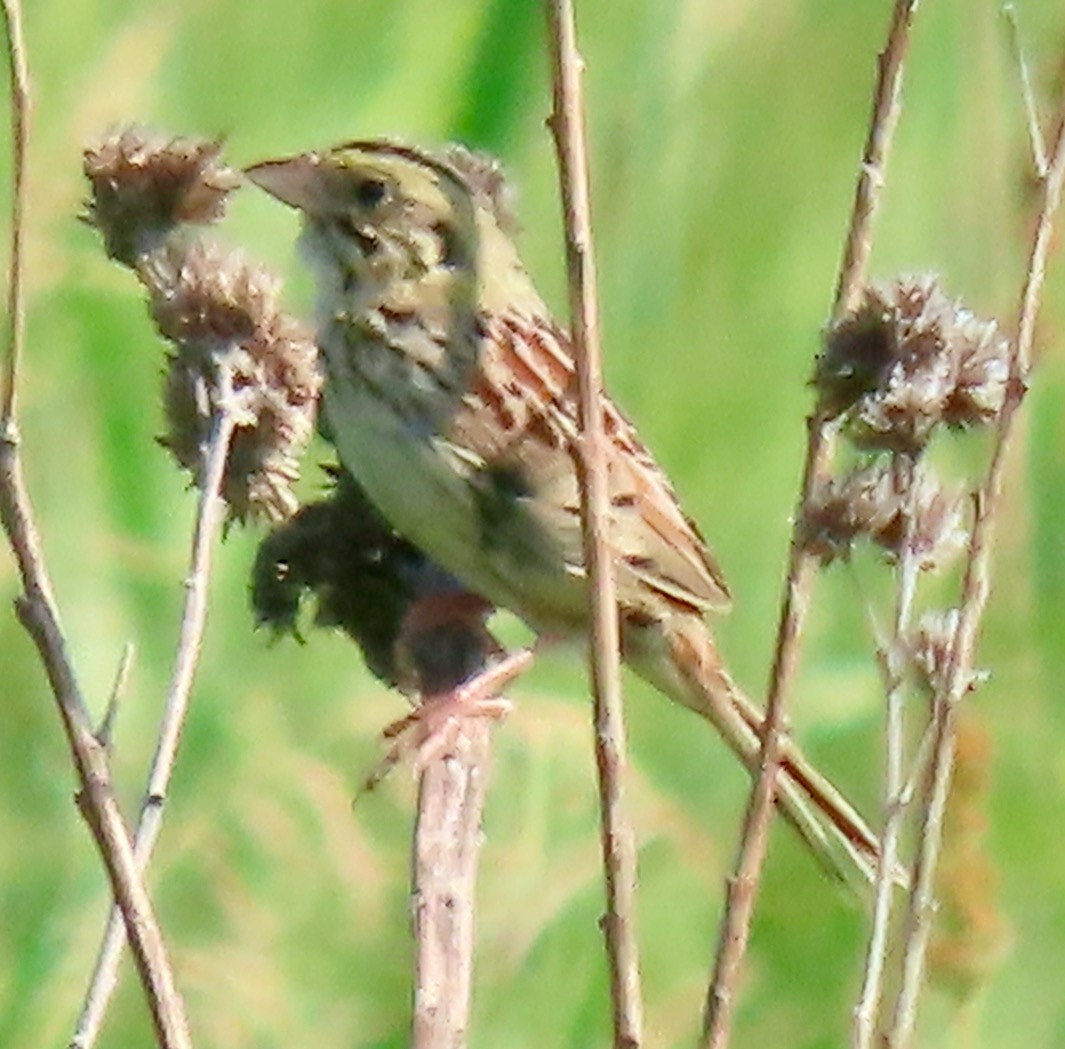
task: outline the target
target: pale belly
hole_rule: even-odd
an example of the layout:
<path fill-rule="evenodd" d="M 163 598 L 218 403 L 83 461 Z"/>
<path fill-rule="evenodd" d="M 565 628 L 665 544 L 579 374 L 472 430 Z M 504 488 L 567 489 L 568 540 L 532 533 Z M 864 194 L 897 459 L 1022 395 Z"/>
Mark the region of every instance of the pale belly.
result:
<path fill-rule="evenodd" d="M 539 632 L 566 633 L 579 628 L 586 615 L 584 583 L 559 559 L 531 563 L 524 551 L 509 550 L 505 541 L 486 545 L 483 518 L 464 467 L 432 444 L 433 437 L 413 432 L 410 424 L 357 381 L 326 383 L 325 405 L 341 460 L 394 528 L 474 591 L 499 606 L 513 610 Z"/>

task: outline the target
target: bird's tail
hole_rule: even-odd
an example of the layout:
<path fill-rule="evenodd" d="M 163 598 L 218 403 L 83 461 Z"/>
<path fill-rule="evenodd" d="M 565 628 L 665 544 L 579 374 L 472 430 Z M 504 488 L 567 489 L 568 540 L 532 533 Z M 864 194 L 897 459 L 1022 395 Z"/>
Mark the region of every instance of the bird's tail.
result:
<path fill-rule="evenodd" d="M 714 725 L 727 744 L 754 776 L 760 765 L 763 720 L 760 712 L 725 670 L 712 640 L 700 622 L 698 631 L 676 632 L 665 638 L 669 652 L 644 652 L 629 660 L 636 672 L 672 698 L 695 711 Z M 824 775 L 817 771 L 791 738 L 785 735 L 775 801 L 779 812 L 803 839 L 819 862 L 835 877 L 852 885 L 857 881 L 866 886 L 874 879 L 880 853 L 878 839 L 860 815 Z"/>

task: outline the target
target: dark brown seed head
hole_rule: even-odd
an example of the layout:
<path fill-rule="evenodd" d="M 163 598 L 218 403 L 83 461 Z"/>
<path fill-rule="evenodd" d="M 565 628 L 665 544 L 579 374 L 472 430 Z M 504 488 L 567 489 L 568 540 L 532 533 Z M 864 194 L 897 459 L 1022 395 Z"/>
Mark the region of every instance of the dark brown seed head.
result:
<path fill-rule="evenodd" d="M 181 465 L 196 473 L 217 411 L 235 412 L 237 421 L 226 470 L 224 493 L 233 517 L 241 520 L 259 513 L 277 521 L 290 515 L 297 505 L 290 486 L 298 475 L 298 455 L 312 434 L 321 382 L 315 341 L 310 331 L 279 308 L 279 281 L 241 255 L 215 245 L 197 242 L 165 248 L 144 260 L 137 271 L 150 296 L 150 310 L 160 332 L 172 343 L 163 397 L 169 428 L 162 441 Z"/>
<path fill-rule="evenodd" d="M 935 276 L 906 277 L 889 284 L 868 287 L 859 306 L 828 328 L 813 380 L 819 392 L 818 411 L 827 418 L 844 418 L 848 435 L 860 447 L 911 454 L 921 451 L 940 422 L 957 428 L 992 421 L 1002 408 L 1009 371 L 1008 344 L 998 333 L 994 323 L 982 321 L 944 292 Z"/>
<path fill-rule="evenodd" d="M 221 162 L 221 142 L 194 138 L 174 138 L 132 125 L 112 132 L 84 150 L 83 170 L 91 185 L 91 195 L 86 207 L 85 219 L 101 232 L 109 256 L 131 267 L 147 252 L 159 246 L 165 236 L 181 223 L 212 224 L 223 218 L 228 195 L 241 185 L 241 174 Z"/>

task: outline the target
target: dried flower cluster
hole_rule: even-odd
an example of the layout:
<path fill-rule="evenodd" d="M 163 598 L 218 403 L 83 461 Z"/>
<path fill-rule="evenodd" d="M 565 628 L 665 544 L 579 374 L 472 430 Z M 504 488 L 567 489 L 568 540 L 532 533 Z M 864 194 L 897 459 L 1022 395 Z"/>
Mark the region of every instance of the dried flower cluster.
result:
<path fill-rule="evenodd" d="M 171 138 L 137 126 L 114 130 L 84 151 L 83 169 L 93 191 L 86 208 L 86 220 L 102 233 L 108 256 L 132 268 L 143 255 L 161 246 L 166 237 L 181 224 L 212 224 L 224 218 L 227 197 L 241 185 L 241 175 L 221 161 L 222 142 L 189 138 Z"/>
<path fill-rule="evenodd" d="M 943 695 L 949 680 L 949 668 L 960 617 L 959 609 L 954 608 L 944 611 L 931 611 L 924 614 L 906 641 L 905 647 L 908 651 L 908 660 L 920 687 L 930 696 Z M 974 689 L 987 678 L 987 671 L 974 669 L 964 687 L 965 692 Z"/>
<path fill-rule="evenodd" d="M 278 521 L 295 511 L 297 503 L 290 487 L 298 475 L 298 454 L 312 435 L 321 380 L 317 365 L 317 348 L 311 332 L 279 308 L 280 283 L 264 270 L 235 252 L 199 242 L 154 253 L 139 267 L 140 276 L 149 293 L 151 313 L 161 334 L 172 343 L 164 395 L 168 432 L 161 440 L 183 467 L 197 473 L 216 409 L 234 412 L 237 423 L 227 464 L 223 493 L 234 517 L 241 519 L 258 512 Z"/>
<path fill-rule="evenodd" d="M 84 170 L 92 188 L 86 219 L 102 233 L 109 256 L 133 268 L 148 293 L 151 313 L 159 332 L 172 344 L 163 394 L 168 430 L 161 442 L 199 481 L 207 442 L 221 413 L 230 413 L 235 423 L 222 491 L 233 517 L 241 520 L 259 513 L 277 521 L 293 513 L 297 504 L 291 487 L 298 475 L 298 456 L 312 435 L 321 383 L 313 334 L 279 307 L 280 282 L 241 254 L 185 236 L 184 224 L 212 224 L 223 218 L 228 195 L 240 185 L 241 175 L 223 163 L 219 141 L 169 137 L 135 127 L 115 131 L 84 153 Z"/>
<path fill-rule="evenodd" d="M 299 608 L 308 597 L 316 601 L 316 626 L 341 628 L 360 648 L 370 671 L 387 684 L 423 694 L 450 690 L 477 673 L 501 649 L 484 624 L 491 606 L 468 593 L 450 574 L 446 573 L 390 528 L 346 471 L 336 471 L 336 486 L 327 499 L 303 506 L 296 515 L 261 542 L 252 575 L 251 600 L 257 624 L 298 637 Z M 416 613 L 435 601 L 444 613 L 430 618 Z"/>
<path fill-rule="evenodd" d="M 911 453 L 921 450 L 940 423 L 956 428 L 991 423 L 1002 410 L 1009 382 L 1009 343 L 993 322 L 983 321 L 945 294 L 934 275 L 900 279 L 889 285 L 868 287 L 861 305 L 828 328 L 823 353 L 818 357 L 814 383 L 819 392 L 819 411 L 827 418 L 843 417 L 850 437 L 860 447 Z"/>
<path fill-rule="evenodd" d="M 949 563 L 966 547 L 968 536 L 963 519 L 963 501 L 959 495 L 946 493 L 933 474 L 922 470 L 913 495 L 899 489 L 897 474 L 887 461 L 881 459 L 871 465 L 861 467 L 840 478 L 829 478 L 819 484 L 804 508 L 802 537 L 808 551 L 826 565 L 835 560 L 848 558 L 857 540 L 868 539 L 880 545 L 893 560 L 899 560 L 905 548 L 921 570 L 936 570 Z"/>
<path fill-rule="evenodd" d="M 1010 383 L 1010 346 L 993 322 L 983 321 L 946 295 L 935 276 L 905 277 L 891 283 L 867 288 L 860 305 L 835 322 L 826 332 L 823 352 L 817 357 L 814 384 L 818 392 L 818 414 L 825 419 L 838 419 L 856 449 L 876 455 L 871 465 L 861 463 L 845 476 L 821 481 L 803 510 L 802 533 L 808 550 L 825 564 L 848 557 L 856 541 L 867 538 L 881 545 L 895 561 L 907 554 L 919 570 L 932 570 L 947 563 L 968 544 L 961 498 L 945 491 L 919 460 L 932 435 L 941 426 L 958 429 L 994 422 L 1003 409 Z"/>

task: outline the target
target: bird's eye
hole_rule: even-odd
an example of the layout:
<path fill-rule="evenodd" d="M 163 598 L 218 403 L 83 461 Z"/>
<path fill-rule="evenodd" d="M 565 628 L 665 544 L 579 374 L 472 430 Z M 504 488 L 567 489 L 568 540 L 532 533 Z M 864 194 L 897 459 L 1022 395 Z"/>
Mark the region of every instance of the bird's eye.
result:
<path fill-rule="evenodd" d="M 354 197 L 357 204 L 366 209 L 372 209 L 382 202 L 386 195 L 387 188 L 385 182 L 380 179 L 370 177 L 361 180 L 354 186 Z"/>

